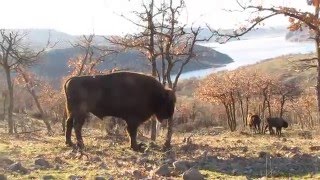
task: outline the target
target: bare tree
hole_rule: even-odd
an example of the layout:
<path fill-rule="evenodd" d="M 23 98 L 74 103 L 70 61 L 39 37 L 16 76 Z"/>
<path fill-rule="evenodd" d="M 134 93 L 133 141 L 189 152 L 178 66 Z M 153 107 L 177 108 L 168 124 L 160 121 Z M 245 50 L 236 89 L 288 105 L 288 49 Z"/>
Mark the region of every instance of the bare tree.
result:
<path fill-rule="evenodd" d="M 75 63 L 79 63 L 76 65 L 77 69 L 73 72 L 72 76 L 78 76 L 83 75 L 94 74 L 94 72 L 93 72 L 99 64 L 103 61 L 105 57 L 111 53 L 115 52 L 115 50 L 111 50 L 110 48 L 105 48 L 97 46 L 95 41 L 94 38 L 97 37 L 93 34 L 89 35 L 84 35 L 80 37 L 76 43 L 71 43 L 71 45 L 75 48 L 79 48 L 80 52 L 80 54 L 76 59 Z"/>
<path fill-rule="evenodd" d="M 320 28 L 319 24 L 320 22 L 319 17 L 319 13 L 320 9 L 318 0 L 307 0 L 307 3 L 314 6 L 314 12 L 303 11 L 300 9 L 282 6 L 275 6 L 265 7 L 260 4 L 255 4 L 251 0 L 247 6 L 237 0 L 237 2 L 240 8 L 240 11 L 246 12 L 250 12 L 256 15 L 252 19 L 248 20 L 249 25 L 240 28 L 236 30 L 231 34 L 225 33 L 220 32 L 219 30 L 215 30 L 209 27 L 213 34 L 217 37 L 217 42 L 224 43 L 234 38 L 238 38 L 249 32 L 259 25 L 265 20 L 278 15 L 283 15 L 289 17 L 290 24 L 288 28 L 292 31 L 296 31 L 305 28 L 307 28 L 313 36 L 315 42 L 316 52 L 316 57 L 308 59 L 302 59 L 301 62 L 304 62 L 300 65 L 305 69 L 312 68 L 317 68 L 317 83 L 316 87 L 317 91 L 318 111 L 320 112 Z"/>
<path fill-rule="evenodd" d="M 135 34 L 127 34 L 124 38 L 118 37 L 106 38 L 112 43 L 120 46 L 126 49 L 134 49 L 138 50 L 146 56 L 151 65 L 151 71 L 153 76 L 157 78 L 162 82 L 164 86 L 168 84 L 169 87 L 175 91 L 181 74 L 184 68 L 191 60 L 196 58 L 195 47 L 196 42 L 207 40 L 209 39 L 205 39 L 201 40 L 197 38 L 202 28 L 191 28 L 191 32 L 186 32 L 186 24 L 182 24 L 180 21 L 181 17 L 180 16 L 182 12 L 186 7 L 184 1 L 182 0 L 175 2 L 172 0 L 166 0 L 158 4 L 155 4 L 154 0 L 150 0 L 149 4 L 142 3 L 143 10 L 140 12 L 135 11 L 134 14 L 138 17 L 139 21 L 134 21 L 125 17 L 127 19 L 141 29 L 143 30 Z M 167 137 L 165 147 L 169 147 L 170 145 L 172 134 L 172 120 L 169 120 L 167 125 L 168 127 Z M 155 140 L 155 123 L 152 126 L 152 140 Z M 174 78 L 172 76 L 176 69 L 177 73 Z"/>
<path fill-rule="evenodd" d="M 18 31 L 7 30 L 1 29 L 0 32 L 0 65 L 5 73 L 8 91 L 9 94 L 8 99 L 9 103 L 8 112 L 8 119 L 9 133 L 13 133 L 14 127 L 14 122 L 12 118 L 13 104 L 13 84 L 11 75 L 12 71 L 16 71 L 17 67 L 24 66 L 29 66 L 36 62 L 39 58 L 41 54 L 46 50 L 44 48 L 38 51 L 33 50 L 25 41 L 25 37 L 27 36 L 27 33 L 23 33 Z"/>
<path fill-rule="evenodd" d="M 151 73 L 153 77 L 157 78 L 159 75 L 157 68 L 156 58 L 160 55 L 157 51 L 156 40 L 156 33 L 157 27 L 155 26 L 157 17 L 160 15 L 161 11 L 155 12 L 155 7 L 154 0 L 152 0 L 148 3 L 142 3 L 143 10 L 141 12 L 135 11 L 133 12 L 139 20 L 135 21 L 123 16 L 125 18 L 131 22 L 138 27 L 143 29 L 142 31 L 136 34 L 129 34 L 122 38 L 116 37 L 107 38 L 107 40 L 116 45 L 123 47 L 125 49 L 129 49 L 127 48 L 139 50 L 148 60 L 151 65 Z M 152 117 L 151 124 L 151 140 L 156 141 L 156 121 L 155 117 Z"/>
<path fill-rule="evenodd" d="M 37 88 L 41 88 L 44 83 L 40 81 L 38 77 L 33 73 L 26 70 L 20 67 L 19 66 L 16 70 L 18 74 L 15 79 L 17 83 L 18 84 L 24 87 L 27 91 L 32 97 L 40 114 L 40 116 L 45 124 L 49 135 L 50 134 L 52 133 L 52 129 L 50 124 L 46 117 L 45 118 L 45 114 L 41 104 L 40 105 L 39 97 L 36 90 Z"/>
<path fill-rule="evenodd" d="M 199 33 L 203 30 L 199 27 L 195 28 L 191 27 L 190 32 L 186 32 L 186 24 L 182 24 L 180 21 L 180 16 L 182 12 L 186 7 L 185 2 L 181 0 L 177 3 L 173 4 L 173 0 L 168 0 L 167 2 L 162 4 L 161 11 L 162 15 L 162 19 L 159 24 L 159 28 L 157 28 L 158 43 L 162 65 L 161 68 L 162 76 L 158 76 L 160 81 L 162 79 L 163 86 L 167 83 L 170 88 L 176 91 L 179 79 L 182 73 L 184 68 L 191 60 L 195 60 L 196 58 L 195 46 L 197 42 L 208 41 L 211 37 L 207 39 L 199 39 Z M 167 124 L 168 130 L 165 144 L 165 148 L 171 147 L 170 146 L 172 134 L 173 123 L 172 119 L 169 119 Z M 176 68 L 177 72 L 174 78 L 172 77 L 174 68 Z"/>

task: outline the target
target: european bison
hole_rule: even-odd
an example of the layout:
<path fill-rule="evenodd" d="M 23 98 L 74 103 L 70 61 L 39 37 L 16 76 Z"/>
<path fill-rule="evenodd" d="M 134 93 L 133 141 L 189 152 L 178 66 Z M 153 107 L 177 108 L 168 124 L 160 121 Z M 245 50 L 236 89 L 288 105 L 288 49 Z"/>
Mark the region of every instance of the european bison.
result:
<path fill-rule="evenodd" d="M 286 128 L 288 127 L 288 123 L 282 118 L 274 117 L 269 117 L 268 119 L 267 117 L 266 123 L 267 123 L 265 127 L 265 132 L 268 128 L 271 136 L 271 134 L 274 134 L 273 127 L 277 128 L 276 129 L 276 135 L 281 136 L 281 130 L 282 128 Z"/>
<path fill-rule="evenodd" d="M 79 149 L 83 149 L 84 145 L 81 132 L 85 119 L 89 112 L 101 119 L 106 116 L 110 116 L 122 118 L 126 121 L 128 134 L 130 135 L 131 148 L 136 151 L 140 150 L 141 144 L 138 145 L 136 139 L 138 126 L 149 119 L 154 114 L 160 122 L 164 119 L 172 117 L 175 107 L 176 98 L 175 94 L 172 90 L 164 88 L 161 83 L 151 76 L 130 72 L 117 72 L 106 75 L 86 76 L 73 77 L 67 80 L 64 86 L 64 89 L 66 97 L 66 108 L 67 114 L 66 145 L 73 146 L 71 139 L 72 128 L 74 128 L 77 141 L 77 145 Z"/>
<path fill-rule="evenodd" d="M 248 124 L 251 130 L 252 129 L 256 134 L 256 132 L 260 133 L 261 131 L 260 126 L 261 120 L 259 116 L 258 115 L 249 113 L 248 118 Z"/>

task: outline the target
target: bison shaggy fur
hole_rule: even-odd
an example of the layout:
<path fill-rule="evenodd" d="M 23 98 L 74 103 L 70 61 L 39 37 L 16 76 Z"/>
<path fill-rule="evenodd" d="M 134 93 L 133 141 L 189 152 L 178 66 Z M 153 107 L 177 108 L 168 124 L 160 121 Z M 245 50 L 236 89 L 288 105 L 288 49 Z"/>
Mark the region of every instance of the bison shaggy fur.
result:
<path fill-rule="evenodd" d="M 91 113 L 101 119 L 106 116 L 111 116 L 121 118 L 125 120 L 127 125 L 127 131 L 130 137 L 131 148 L 134 150 L 140 150 L 141 145 L 138 145 L 136 139 L 138 126 L 149 119 L 154 114 L 160 122 L 164 119 L 169 119 L 174 113 L 176 98 L 175 93 L 170 89 L 163 88 L 163 85 L 154 78 L 150 76 L 138 73 L 128 72 L 117 72 L 106 75 L 84 76 L 72 77 L 66 81 L 64 88 L 66 99 L 67 122 L 66 129 L 66 145 L 74 146 L 71 140 L 72 128 L 74 128 L 77 142 L 77 145 L 81 150 L 84 146 L 81 131 L 83 125 L 88 114 Z"/>
<path fill-rule="evenodd" d="M 261 120 L 259 116 L 260 115 L 252 114 L 254 115 L 250 114 L 248 116 L 248 122 L 250 129 L 254 130 L 254 132 L 259 132 L 259 134 L 261 130 L 260 127 Z"/>
<path fill-rule="evenodd" d="M 269 129 L 270 134 L 273 134 L 274 133 L 273 128 L 274 126 L 276 129 L 276 135 L 281 136 L 281 130 L 282 128 L 286 128 L 288 127 L 288 123 L 282 118 L 276 117 L 270 117 L 266 119 L 266 123 L 265 130 Z"/>

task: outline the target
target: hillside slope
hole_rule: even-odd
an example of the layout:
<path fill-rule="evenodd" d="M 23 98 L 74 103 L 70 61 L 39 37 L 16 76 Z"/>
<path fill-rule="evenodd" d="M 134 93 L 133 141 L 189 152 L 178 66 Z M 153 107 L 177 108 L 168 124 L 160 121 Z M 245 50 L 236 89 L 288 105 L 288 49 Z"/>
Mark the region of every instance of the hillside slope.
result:
<path fill-rule="evenodd" d="M 45 55 L 44 60 L 35 67 L 35 71 L 40 75 L 47 78 L 52 79 L 59 79 L 64 76 L 67 75 L 70 70 L 67 65 L 68 60 L 75 57 L 81 53 L 79 49 L 71 48 L 67 48 L 65 49 L 59 49 L 53 50 L 49 52 Z M 123 52 L 113 55 L 106 57 L 103 63 L 99 67 L 99 69 L 111 69 L 115 67 L 128 70 L 149 73 L 151 69 L 150 65 L 147 60 L 140 52 L 134 50 L 130 50 L 132 51 Z M 233 62 L 232 58 L 225 54 L 219 52 L 207 47 L 196 45 L 195 50 L 197 55 L 190 63 L 186 65 L 183 72 L 222 66 L 223 65 Z M 173 74 L 178 73 L 178 68 L 173 68 Z M 159 68 L 161 62 L 159 60 L 158 65 Z M 176 67 L 180 67 L 178 63 Z"/>
<path fill-rule="evenodd" d="M 315 56 L 312 52 L 311 54 L 294 54 L 281 56 L 274 58 L 264 60 L 258 63 L 242 67 L 242 68 L 249 69 L 255 71 L 272 75 L 277 75 L 281 76 L 290 81 L 295 82 L 304 89 L 316 86 L 316 69 L 309 69 L 302 71 L 297 69 L 296 67 L 299 66 L 299 60 L 304 59 L 308 59 Z M 186 96 L 192 97 L 193 93 L 200 83 L 201 79 L 192 78 L 190 79 L 184 80 L 180 82 L 177 93 L 181 95 Z"/>

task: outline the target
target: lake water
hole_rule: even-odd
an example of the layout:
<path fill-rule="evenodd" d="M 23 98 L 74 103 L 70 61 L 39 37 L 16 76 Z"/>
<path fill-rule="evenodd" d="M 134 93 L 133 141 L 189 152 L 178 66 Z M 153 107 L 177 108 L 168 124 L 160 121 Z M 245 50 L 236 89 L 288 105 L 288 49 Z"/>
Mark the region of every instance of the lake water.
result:
<path fill-rule="evenodd" d="M 233 41 L 229 42 L 225 44 L 213 43 L 205 43 L 199 44 L 205 46 L 210 47 L 222 53 L 229 55 L 234 61 L 234 62 L 226 65 L 226 66 L 218 68 L 213 68 L 188 72 L 181 75 L 181 79 L 187 79 L 193 77 L 204 77 L 211 73 L 223 70 L 232 70 L 244 65 L 254 64 L 263 60 L 283 55 L 292 54 L 304 54 L 312 52 L 315 52 L 315 46 L 313 42 L 290 42 L 285 40 L 285 35 L 281 36 L 271 37 L 264 37 L 256 39 L 252 39 Z"/>

